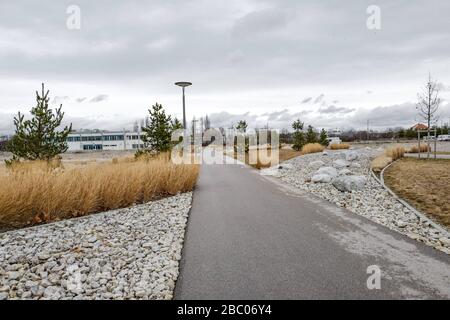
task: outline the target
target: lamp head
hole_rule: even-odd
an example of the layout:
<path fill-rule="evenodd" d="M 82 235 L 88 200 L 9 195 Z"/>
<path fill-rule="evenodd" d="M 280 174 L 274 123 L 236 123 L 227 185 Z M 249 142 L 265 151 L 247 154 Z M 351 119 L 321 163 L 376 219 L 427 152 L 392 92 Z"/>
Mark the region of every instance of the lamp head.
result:
<path fill-rule="evenodd" d="M 176 82 L 175 85 L 182 87 L 187 87 L 192 85 L 192 83 L 190 82 Z"/>

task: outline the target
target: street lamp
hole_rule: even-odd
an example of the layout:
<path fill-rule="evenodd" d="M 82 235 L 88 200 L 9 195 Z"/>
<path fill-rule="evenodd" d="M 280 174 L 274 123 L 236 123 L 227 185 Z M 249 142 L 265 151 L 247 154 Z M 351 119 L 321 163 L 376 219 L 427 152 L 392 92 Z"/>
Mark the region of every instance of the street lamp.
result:
<path fill-rule="evenodd" d="M 185 131 L 186 129 L 186 123 L 185 106 L 185 88 L 193 84 L 189 82 L 176 82 L 175 85 L 182 87 L 183 100 L 183 127 Z"/>

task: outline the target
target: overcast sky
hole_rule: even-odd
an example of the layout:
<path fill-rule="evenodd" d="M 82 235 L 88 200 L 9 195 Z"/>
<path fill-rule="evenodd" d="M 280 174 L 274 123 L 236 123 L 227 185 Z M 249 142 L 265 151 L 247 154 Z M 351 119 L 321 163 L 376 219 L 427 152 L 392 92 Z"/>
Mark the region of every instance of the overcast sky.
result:
<path fill-rule="evenodd" d="M 67 121 L 72 121 L 75 128 L 93 128 L 112 129 L 131 128 L 133 121 L 145 116 L 148 108 L 155 102 L 161 103 L 170 114 L 182 118 L 181 89 L 172 84 L 177 81 L 192 81 L 194 86 L 187 88 L 187 117 L 210 115 L 214 126 L 228 126 L 240 119 L 247 119 L 253 127 L 269 123 L 270 127 L 289 128 L 294 118 L 299 117 L 309 124 L 319 127 L 364 128 L 368 119 L 373 127 L 409 126 L 418 120 L 415 107 L 417 93 L 425 83 L 429 72 L 439 81 L 443 100 L 440 112 L 441 121 L 448 122 L 450 115 L 450 46 L 450 1 L 377 1 L 348 1 L 254 0 L 126 1 L 2 0 L 0 6 L 0 133 L 12 130 L 12 116 L 18 111 L 28 112 L 35 103 L 34 93 L 44 81 L 50 92 L 54 106 L 62 102 Z M 381 30 L 369 30 L 366 23 L 370 15 L 366 12 L 368 5 L 377 5 L 381 11 Z M 66 10 L 71 5 L 78 5 L 81 13 L 81 29 L 69 29 L 66 21 L 74 16 Z"/>

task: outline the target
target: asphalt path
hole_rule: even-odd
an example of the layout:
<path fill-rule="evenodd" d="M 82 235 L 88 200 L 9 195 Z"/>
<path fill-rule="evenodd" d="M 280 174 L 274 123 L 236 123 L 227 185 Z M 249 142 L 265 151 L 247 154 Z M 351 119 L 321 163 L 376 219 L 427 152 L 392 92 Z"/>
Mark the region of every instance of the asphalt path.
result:
<path fill-rule="evenodd" d="M 435 298 L 450 299 L 450 257 L 445 254 L 348 211 L 304 192 L 286 186 L 276 179 L 262 176 L 257 171 L 243 165 L 202 165 L 198 186 L 194 192 L 193 204 L 190 214 L 175 295 L 175 299 L 374 299 Z"/>

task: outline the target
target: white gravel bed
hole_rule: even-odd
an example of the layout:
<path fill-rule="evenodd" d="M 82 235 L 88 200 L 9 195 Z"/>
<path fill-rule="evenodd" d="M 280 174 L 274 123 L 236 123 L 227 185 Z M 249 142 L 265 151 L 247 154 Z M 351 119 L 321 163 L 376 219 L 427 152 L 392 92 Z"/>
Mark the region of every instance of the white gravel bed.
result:
<path fill-rule="evenodd" d="M 426 244 L 450 255 L 450 238 L 434 227 L 427 221 L 419 218 L 410 210 L 398 201 L 382 187 L 378 181 L 370 175 L 370 162 L 375 155 L 380 153 L 380 149 L 363 148 L 365 149 L 352 150 L 326 151 L 322 153 L 309 154 L 288 160 L 282 163 L 279 168 L 269 168 L 261 173 L 277 176 L 283 181 L 293 186 L 312 193 L 317 196 L 327 200 L 389 228 Z M 349 177 L 364 176 L 366 184 L 361 189 L 348 192 L 341 192 L 333 185 L 333 181 L 320 183 L 309 182 L 314 175 L 316 179 L 328 181 L 315 174 L 320 167 L 336 167 L 336 162 L 347 162 L 348 167 L 337 168 L 337 171 L 344 170 L 338 177 L 345 175 Z M 358 158 L 348 162 L 350 152 L 357 152 Z"/>
<path fill-rule="evenodd" d="M 185 193 L 164 199 L 130 207 L 30 228 L 12 231 L 0 234 L 0 300 L 7 299 L 172 299 L 175 285 L 179 272 L 179 263 L 188 215 L 192 199 L 192 193 Z"/>

